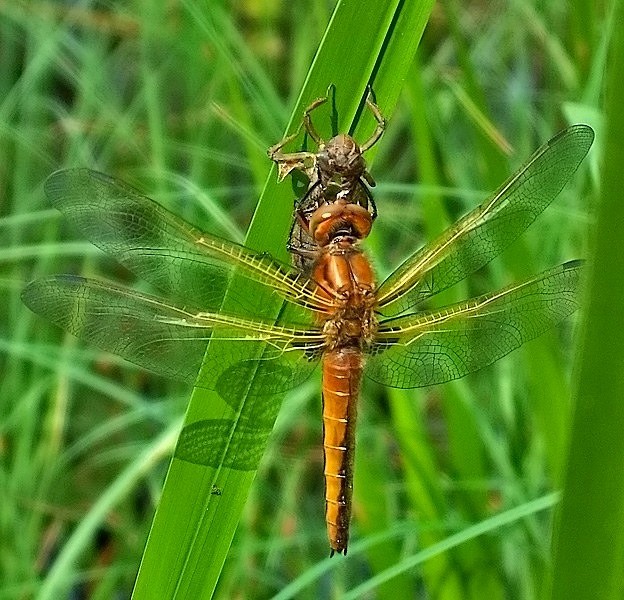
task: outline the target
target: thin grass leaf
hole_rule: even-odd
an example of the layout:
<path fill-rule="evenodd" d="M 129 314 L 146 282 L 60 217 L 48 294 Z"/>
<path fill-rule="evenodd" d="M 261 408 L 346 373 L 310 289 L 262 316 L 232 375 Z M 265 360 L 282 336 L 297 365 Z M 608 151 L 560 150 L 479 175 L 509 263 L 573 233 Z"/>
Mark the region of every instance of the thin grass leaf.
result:
<path fill-rule="evenodd" d="M 55 598 L 55 589 L 72 584 L 68 580 L 72 572 L 72 566 L 78 559 L 86 546 L 95 534 L 98 528 L 112 508 L 119 503 L 120 499 L 135 489 L 138 480 L 169 452 L 175 437 L 177 427 L 174 425 L 165 431 L 131 462 L 125 470 L 119 474 L 116 480 L 94 505 L 90 509 L 65 543 L 63 550 L 55 560 L 53 568 L 38 592 L 37 598 Z"/>
<path fill-rule="evenodd" d="M 376 574 L 364 583 L 357 586 L 342 597 L 346 600 L 355 600 L 362 597 L 367 593 L 377 588 L 380 584 L 414 568 L 418 565 L 453 548 L 463 544 L 541 511 L 550 508 L 558 502 L 558 494 L 553 493 L 522 505 L 508 510 L 467 527 L 459 532 L 449 536 L 441 542 L 434 544 L 411 556 L 405 558 L 399 563 L 381 573 Z"/>

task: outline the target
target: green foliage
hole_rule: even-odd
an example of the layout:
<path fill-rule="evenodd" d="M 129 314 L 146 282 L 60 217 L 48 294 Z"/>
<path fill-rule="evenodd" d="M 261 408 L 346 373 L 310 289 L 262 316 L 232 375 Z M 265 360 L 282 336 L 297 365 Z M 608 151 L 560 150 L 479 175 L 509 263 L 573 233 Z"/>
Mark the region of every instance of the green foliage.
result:
<path fill-rule="evenodd" d="M 323 510 L 319 384 L 315 378 L 272 407 L 266 431 L 280 410 L 256 474 L 223 467 L 210 469 L 174 460 L 162 487 L 190 391 L 78 343 L 29 313 L 18 299 L 25 282 L 58 272 L 95 274 L 144 287 L 82 240 L 73 237 L 44 200 L 42 182 L 56 168 L 86 166 L 119 176 L 206 230 L 284 258 L 294 192 L 288 181 L 278 185 L 265 149 L 296 128 L 304 107 L 335 84 L 338 129 L 366 139 L 375 125 L 362 107 L 369 82 L 389 123 L 386 134 L 369 154 L 380 216 L 367 246 L 381 279 L 426 240 L 436 235 L 493 190 L 543 142 L 571 122 L 585 121 L 596 129 L 599 149 L 605 17 L 599 4 L 521 2 L 468 6 L 449 0 L 436 5 L 415 58 L 414 54 L 432 3 L 343 0 L 339 2 L 148 2 L 0 3 L 0 307 L 0 598 L 61 598 L 81 587 L 96 599 L 130 595 L 141 563 L 136 597 L 210 597 L 231 598 L 368 596 L 382 598 L 537 598 L 548 575 L 552 513 L 566 458 L 570 415 L 569 373 L 574 346 L 570 323 L 472 377 L 435 388 L 408 392 L 365 385 L 362 399 L 354 501 L 353 540 L 348 557 L 328 559 Z M 523 237 L 490 266 L 443 294 L 445 304 L 491 290 L 567 260 L 588 255 L 587 233 L 592 195 L 587 167 L 598 164 L 592 155 L 572 182 Z M 232 417 L 218 397 L 195 390 L 184 422 Z M 606 449 L 592 454 L 589 444 L 573 456 L 578 473 L 613 468 Z M 317 126 L 325 136 L 331 131 L 328 111 L 320 111 Z M 599 493 L 581 487 L 575 494 L 581 504 Z M 622 526 L 612 512 L 614 536 Z M 584 519 L 590 539 L 594 519 Z"/>

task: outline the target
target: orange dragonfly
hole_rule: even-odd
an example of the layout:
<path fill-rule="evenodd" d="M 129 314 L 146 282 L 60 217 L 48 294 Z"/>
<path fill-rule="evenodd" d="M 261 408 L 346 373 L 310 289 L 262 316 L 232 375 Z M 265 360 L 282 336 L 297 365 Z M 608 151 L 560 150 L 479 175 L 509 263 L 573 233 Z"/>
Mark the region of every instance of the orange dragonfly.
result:
<path fill-rule="evenodd" d="M 310 275 L 246 248 L 202 232 L 122 182 L 94 171 L 79 168 L 55 172 L 44 185 L 51 203 L 89 240 L 172 299 L 165 299 L 106 282 L 67 275 L 53 276 L 31 282 L 23 292 L 23 300 L 32 310 L 81 338 L 153 371 L 217 391 L 235 410 L 246 392 L 258 407 L 277 402 L 274 397 L 301 383 L 322 361 L 326 518 L 331 554 L 347 552 L 351 508 L 355 420 L 362 374 L 389 387 L 410 388 L 440 384 L 482 369 L 546 330 L 577 310 L 581 264 L 577 261 L 565 263 L 496 292 L 434 310 L 422 310 L 422 303 L 488 263 L 514 240 L 539 216 L 572 176 L 593 143 L 593 130 L 585 125 L 574 125 L 555 136 L 492 196 L 433 241 L 416 252 L 379 285 L 359 243 L 369 232 L 373 220 L 367 208 L 343 200 L 320 205 L 310 219 L 309 232 L 319 250 Z M 216 464 L 220 438 L 231 435 L 231 421 L 217 420 L 189 424 L 182 432 L 175 456 L 198 464 Z M 241 445 L 234 468 L 255 469 L 262 407 L 241 424 L 249 436 L 232 441 Z M 265 313 L 257 295 L 250 296 L 238 282 L 254 280 L 269 294 L 285 301 L 277 321 Z M 227 340 L 227 353 L 205 352 L 208 341 Z M 227 289 L 229 313 L 219 310 Z"/>

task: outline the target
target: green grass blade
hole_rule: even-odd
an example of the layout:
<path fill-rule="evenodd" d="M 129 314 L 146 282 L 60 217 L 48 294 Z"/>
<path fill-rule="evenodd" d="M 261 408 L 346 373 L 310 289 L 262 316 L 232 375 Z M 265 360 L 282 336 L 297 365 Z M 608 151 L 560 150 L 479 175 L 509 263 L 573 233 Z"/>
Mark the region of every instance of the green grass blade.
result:
<path fill-rule="evenodd" d="M 220 467 L 214 468 L 195 465 L 177 460 L 172 462 L 133 594 L 133 598 L 209 598 L 215 588 L 255 472 L 236 470 L 236 444 L 225 445 Z M 364 99 L 366 88 L 376 73 L 373 83 L 383 81 L 377 94 L 382 110 L 387 111 L 396 103 L 401 84 L 420 36 L 414 31 L 422 32 L 431 2 L 388 2 L 344 0 L 337 5 L 307 77 L 287 130 L 292 131 L 298 124 L 303 110 L 314 98 L 325 94 L 329 83 L 336 86 L 335 106 L 341 131 L 349 130 Z M 266 184 L 247 238 L 247 244 L 285 258 L 284 242 L 291 218 L 292 192 L 287 184 L 278 186 L 273 172 Z M 223 419 L 230 409 L 213 393 L 195 388 L 185 420 L 186 424 L 213 419 Z M 239 415 L 233 417 L 234 426 L 230 440 L 235 439 L 241 413 L 254 408 L 248 399 L 242 403 Z M 280 407 L 278 399 L 268 409 L 267 422 L 272 423 Z M 227 351 L 225 347 L 213 345 L 208 352 Z M 393 72 L 386 73 L 383 64 L 389 64 Z M 357 33 L 352 29 L 357 21 Z"/>
<path fill-rule="evenodd" d="M 96 533 L 97 529 L 105 519 L 107 514 L 118 504 L 123 497 L 131 493 L 135 488 L 139 480 L 161 459 L 163 455 L 169 452 L 176 432 L 174 425 L 162 433 L 160 437 L 154 440 L 124 471 L 120 473 L 116 480 L 90 509 L 65 544 L 61 553 L 55 560 L 53 567 L 46 577 L 37 597 L 41 599 L 58 597 L 56 590 L 61 587 L 72 585 L 74 578 L 73 565 L 79 558 L 85 547 Z"/>
<path fill-rule="evenodd" d="M 579 367 L 576 405 L 562 506 L 555 547 L 555 565 L 552 598 L 559 600 L 598 598 L 605 600 L 621 598 L 624 587 L 624 439 L 622 428 L 624 421 L 624 371 L 621 366 L 624 355 L 624 329 L 621 323 L 621 308 L 624 304 L 624 250 L 620 223 L 624 222 L 621 188 L 621 166 L 624 160 L 624 115 L 621 109 L 624 98 L 622 83 L 624 79 L 624 36 L 621 25 L 624 14 L 624 4 L 619 2 L 614 12 L 606 106 L 607 123 L 604 147 L 604 171 L 601 203 L 599 207 L 594 249 L 594 262 L 588 280 L 588 294 Z"/>
<path fill-rule="evenodd" d="M 403 558 L 400 562 L 383 572 L 378 573 L 363 583 L 350 590 L 343 596 L 344 600 L 355 600 L 363 597 L 371 591 L 377 588 L 383 583 L 413 569 L 417 566 L 456 547 L 509 525 L 524 518 L 529 517 L 541 511 L 551 508 L 559 499 L 558 494 L 552 493 L 495 515 L 469 526 L 437 543 L 429 546 L 411 556 Z M 486 593 L 484 597 L 491 598 Z"/>

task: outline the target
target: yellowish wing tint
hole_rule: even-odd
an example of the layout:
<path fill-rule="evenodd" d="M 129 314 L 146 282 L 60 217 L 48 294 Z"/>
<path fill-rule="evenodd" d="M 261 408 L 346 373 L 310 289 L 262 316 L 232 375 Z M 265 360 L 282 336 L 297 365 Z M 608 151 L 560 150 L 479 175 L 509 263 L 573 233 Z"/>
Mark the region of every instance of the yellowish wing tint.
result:
<path fill-rule="evenodd" d="M 579 306 L 579 289 L 582 266 L 579 261 L 573 261 L 544 272 L 534 278 L 482 297 L 450 306 L 439 311 L 414 314 L 382 321 L 373 352 L 367 363 L 366 375 L 380 383 L 397 388 L 413 388 L 438 384 L 462 377 L 491 364 L 526 342 L 538 336 L 576 311 Z"/>
<path fill-rule="evenodd" d="M 263 383 L 256 386 L 256 395 L 273 395 L 295 387 L 311 373 L 324 340 L 318 329 L 284 327 L 260 321 L 208 312 L 196 313 L 176 307 L 161 299 L 110 283 L 73 276 L 64 275 L 35 280 L 24 289 L 22 299 L 31 310 L 80 338 L 158 374 L 216 390 L 227 400 L 237 401 L 240 386 L 246 382 L 254 369 L 260 369 Z M 227 355 L 221 353 L 217 358 L 208 353 L 201 375 L 197 378 L 209 340 L 229 340 Z M 262 346 L 262 360 L 245 360 L 254 348 L 254 343 Z"/>
<path fill-rule="evenodd" d="M 589 126 L 580 124 L 572 126 L 558 134 L 536 151 L 530 160 L 491 197 L 444 232 L 439 238 L 428 244 L 409 258 L 380 285 L 378 292 L 380 312 L 388 316 L 394 316 L 418 305 L 428 298 L 450 287 L 485 265 L 516 240 L 553 200 L 571 177 L 589 150 L 594 138 L 593 130 Z"/>
<path fill-rule="evenodd" d="M 279 263 L 271 257 L 251 250 L 199 230 L 123 182 L 96 171 L 80 168 L 59 171 L 51 175 L 45 183 L 45 191 L 52 205 L 61 211 L 72 225 L 98 247 L 182 306 L 189 306 L 199 310 L 218 310 L 234 273 L 264 285 L 268 293 L 276 293 L 291 303 L 318 311 L 327 310 L 327 302 L 317 294 L 309 279 L 287 265 Z M 263 305 L 244 291 L 230 289 L 228 293 L 232 300 L 232 311 L 240 315 L 263 316 Z"/>

